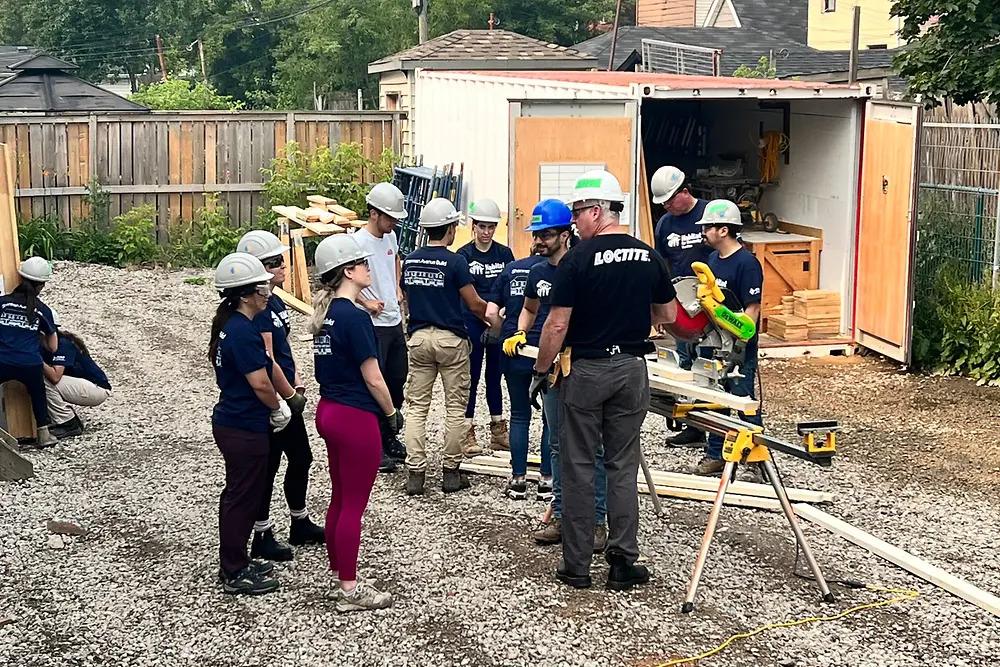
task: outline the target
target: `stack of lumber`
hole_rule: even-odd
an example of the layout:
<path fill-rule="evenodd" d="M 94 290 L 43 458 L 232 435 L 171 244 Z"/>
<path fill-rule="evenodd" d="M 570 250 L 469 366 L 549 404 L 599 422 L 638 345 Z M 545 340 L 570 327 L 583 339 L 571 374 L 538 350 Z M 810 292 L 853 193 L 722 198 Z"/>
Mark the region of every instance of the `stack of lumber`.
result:
<path fill-rule="evenodd" d="M 794 315 L 794 295 L 786 295 L 781 297 L 781 301 L 777 314 L 785 316 L 790 316 Z"/>
<path fill-rule="evenodd" d="M 809 335 L 808 323 L 806 319 L 792 315 L 773 315 L 768 318 L 768 326 L 767 333 L 773 337 L 781 340 L 790 341 L 803 341 L 808 339 Z"/>
<path fill-rule="evenodd" d="M 305 209 L 308 211 L 312 210 L 333 215 L 334 219 L 332 221 L 340 225 L 358 227 L 363 226 L 364 222 L 359 220 L 358 213 L 338 204 L 336 200 L 319 195 L 312 195 L 307 197 L 307 200 L 310 204 L 310 209 Z"/>
<path fill-rule="evenodd" d="M 794 317 L 805 319 L 808 332 L 808 338 L 821 338 L 839 334 L 841 310 L 840 295 L 837 291 L 821 290 L 800 290 L 793 293 L 794 300 L 793 309 Z"/>

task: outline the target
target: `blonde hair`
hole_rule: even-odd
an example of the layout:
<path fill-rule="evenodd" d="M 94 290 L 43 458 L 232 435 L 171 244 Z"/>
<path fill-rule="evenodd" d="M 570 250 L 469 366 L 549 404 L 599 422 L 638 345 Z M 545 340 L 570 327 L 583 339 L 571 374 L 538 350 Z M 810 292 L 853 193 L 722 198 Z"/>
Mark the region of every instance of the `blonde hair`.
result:
<path fill-rule="evenodd" d="M 314 312 L 310 319 L 307 327 L 310 333 L 315 336 L 322 330 L 330 305 L 335 296 L 335 292 L 345 278 L 345 266 L 339 266 L 329 271 L 321 276 L 321 289 L 313 296 L 313 306 Z"/>

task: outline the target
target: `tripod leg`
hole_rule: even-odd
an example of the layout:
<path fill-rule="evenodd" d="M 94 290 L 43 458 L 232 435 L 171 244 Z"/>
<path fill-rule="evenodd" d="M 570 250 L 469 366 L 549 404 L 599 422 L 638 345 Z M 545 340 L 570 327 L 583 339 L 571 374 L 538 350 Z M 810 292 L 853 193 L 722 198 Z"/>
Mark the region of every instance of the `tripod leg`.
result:
<path fill-rule="evenodd" d="M 653 479 L 647 462 L 640 447 L 640 463 L 641 469 L 646 481 L 654 508 L 655 513 L 658 517 L 662 516 L 662 507 L 660 499 L 657 494 L 655 484 Z"/>
<path fill-rule="evenodd" d="M 708 521 L 688 587 L 687 595 L 681 610 L 683 614 L 692 611 L 698 585 L 703 572 L 711 542 L 718 522 L 725 495 L 730 484 L 736 466 L 736 462 L 727 462 L 722 472 L 722 476 L 719 487 Z"/>
<path fill-rule="evenodd" d="M 777 497 L 787 518 L 797 542 L 802 551 L 823 595 L 823 600 L 832 603 L 835 599 L 809 546 L 806 541 L 784 487 L 780 480 L 773 462 L 765 461 L 761 463 L 775 491 Z"/>

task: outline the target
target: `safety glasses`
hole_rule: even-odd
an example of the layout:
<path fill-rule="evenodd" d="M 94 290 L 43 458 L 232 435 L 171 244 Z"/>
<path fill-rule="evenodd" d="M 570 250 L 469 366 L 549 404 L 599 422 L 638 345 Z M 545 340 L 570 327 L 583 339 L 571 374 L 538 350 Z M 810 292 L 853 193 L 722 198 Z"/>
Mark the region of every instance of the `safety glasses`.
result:
<path fill-rule="evenodd" d="M 354 268 L 359 266 L 363 266 L 366 268 L 370 268 L 368 259 L 363 259 L 353 263 L 346 268 Z"/>
<path fill-rule="evenodd" d="M 559 233 L 553 230 L 543 230 L 541 231 L 533 232 L 532 235 L 533 238 L 538 240 L 547 241 L 557 237 Z"/>
<path fill-rule="evenodd" d="M 275 269 L 284 266 L 285 263 L 283 255 L 279 255 L 274 257 L 263 259 L 262 262 L 263 266 L 267 269 Z"/>
<path fill-rule="evenodd" d="M 575 220 L 581 213 L 599 206 L 597 203 L 583 206 L 572 209 L 572 216 Z"/>
<path fill-rule="evenodd" d="M 268 296 L 271 294 L 271 290 L 269 284 L 263 283 L 255 285 L 255 293 L 259 296 Z"/>

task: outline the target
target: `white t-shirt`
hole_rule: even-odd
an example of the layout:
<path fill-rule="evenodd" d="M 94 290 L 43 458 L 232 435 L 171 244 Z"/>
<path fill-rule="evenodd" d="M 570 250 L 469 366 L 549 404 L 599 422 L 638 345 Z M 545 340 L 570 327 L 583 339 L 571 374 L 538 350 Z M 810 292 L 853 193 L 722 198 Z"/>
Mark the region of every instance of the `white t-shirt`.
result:
<path fill-rule="evenodd" d="M 384 302 L 384 308 L 381 314 L 373 317 L 373 324 L 378 327 L 387 327 L 399 325 L 402 320 L 400 307 L 397 297 L 396 261 L 398 250 L 398 244 L 395 232 L 388 233 L 379 238 L 373 236 L 367 229 L 363 228 L 354 232 L 354 237 L 364 249 L 372 253 L 368 259 L 372 278 L 372 285 L 361 292 L 361 298 L 371 300 L 380 300 Z"/>

